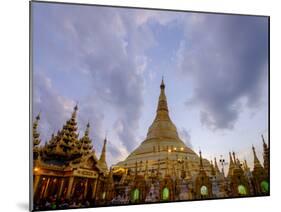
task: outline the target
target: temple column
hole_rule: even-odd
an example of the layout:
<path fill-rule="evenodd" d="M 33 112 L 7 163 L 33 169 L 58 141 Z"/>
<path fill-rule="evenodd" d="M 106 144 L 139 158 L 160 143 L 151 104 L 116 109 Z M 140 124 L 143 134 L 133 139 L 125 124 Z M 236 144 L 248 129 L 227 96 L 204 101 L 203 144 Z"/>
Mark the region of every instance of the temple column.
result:
<path fill-rule="evenodd" d="M 50 178 L 48 178 L 47 181 L 44 192 L 43 197 L 44 198 L 46 198 L 48 191 L 48 187 L 50 182 Z"/>
<path fill-rule="evenodd" d="M 84 186 L 84 198 L 86 198 L 87 192 L 88 188 L 87 190 L 88 186 L 88 180 L 87 178 Z"/>
<path fill-rule="evenodd" d="M 33 192 L 33 197 L 36 192 L 38 187 L 38 186 L 40 178 L 40 175 L 35 175 L 34 179 Z"/>
<path fill-rule="evenodd" d="M 66 199 L 70 199 L 71 195 L 71 193 L 73 185 L 74 180 L 74 176 L 71 176 L 69 179 L 68 187 L 66 197 Z"/>
<path fill-rule="evenodd" d="M 79 179 L 74 179 L 74 181 L 73 181 L 72 189 L 71 189 L 71 196 L 73 196 L 74 193 L 76 188 L 77 183 L 79 183 Z M 78 181 L 78 182 L 77 182 Z"/>
<path fill-rule="evenodd" d="M 61 181 L 58 195 L 58 198 L 60 198 L 63 190 L 64 184 L 64 180 L 62 177 Z"/>
<path fill-rule="evenodd" d="M 97 185 L 98 179 L 95 179 L 94 183 L 93 184 L 92 198 L 93 199 L 97 198 L 96 197 L 96 195 Z"/>

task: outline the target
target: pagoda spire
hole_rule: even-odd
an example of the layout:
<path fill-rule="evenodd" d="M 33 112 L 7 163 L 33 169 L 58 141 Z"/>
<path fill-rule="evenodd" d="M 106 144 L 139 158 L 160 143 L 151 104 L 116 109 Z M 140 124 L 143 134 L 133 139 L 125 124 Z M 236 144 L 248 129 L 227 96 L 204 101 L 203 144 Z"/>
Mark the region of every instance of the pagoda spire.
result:
<path fill-rule="evenodd" d="M 169 114 L 169 112 L 167 100 L 165 93 L 165 84 L 163 78 L 160 85 L 160 93 L 156 112 L 156 116 L 153 122 L 149 128 L 148 131 L 147 136 L 147 140 L 154 138 L 158 138 L 156 139 L 163 138 L 167 138 L 175 140 L 179 140 L 178 132 L 177 131 L 176 127 L 171 120 Z"/>
<path fill-rule="evenodd" d="M 80 157 L 81 157 L 80 149 L 81 145 L 78 138 L 77 128 L 77 124 L 76 119 L 78 107 L 79 106 L 75 105 L 70 119 L 65 122 L 67 123 L 64 124 L 62 129 L 57 132 L 57 135 L 52 137 L 51 139 L 44 148 L 43 150 L 44 154 L 44 159 L 48 160 L 56 158 L 60 159 L 64 159 L 64 161 L 69 161 L 74 160 Z"/>
<path fill-rule="evenodd" d="M 228 177 L 232 175 L 233 174 L 234 164 L 231 154 L 231 152 L 229 152 L 229 162 L 230 160 L 229 164 Z"/>
<path fill-rule="evenodd" d="M 258 168 L 262 168 L 262 167 L 258 158 L 256 154 L 255 148 L 253 145 L 252 147 L 254 159 L 254 169 Z"/>
<path fill-rule="evenodd" d="M 78 107 L 78 105 L 76 104 L 73 111 L 72 116 L 71 118 L 75 119 L 77 115 Z"/>
<path fill-rule="evenodd" d="M 93 148 L 91 139 L 89 138 L 89 134 L 90 126 L 89 121 L 86 126 L 86 129 L 84 135 L 80 140 L 80 150 L 83 155 L 86 155 L 92 152 L 92 148 Z"/>
<path fill-rule="evenodd" d="M 247 161 L 248 160 L 244 159 L 244 165 L 243 163 L 244 172 L 248 172 L 250 170 L 248 166 Z"/>
<path fill-rule="evenodd" d="M 85 136 L 89 136 L 90 123 L 88 122 L 86 126 L 85 135 Z"/>
<path fill-rule="evenodd" d="M 235 166 L 236 164 L 236 156 L 234 150 L 232 153 L 233 157 L 233 162 Z"/>
<path fill-rule="evenodd" d="M 160 87 L 160 94 L 158 102 L 157 113 L 161 111 L 165 111 L 167 113 L 166 115 L 168 116 L 168 108 L 167 101 L 165 93 L 165 86 L 163 78 L 162 79 Z"/>
<path fill-rule="evenodd" d="M 104 143 L 101 154 L 99 161 L 99 163 L 103 170 L 106 171 L 108 170 L 108 167 L 106 161 L 106 148 L 107 140 L 105 137 L 104 142 Z"/>
<path fill-rule="evenodd" d="M 212 160 L 211 161 L 211 175 L 215 176 L 216 174 L 215 168 Z"/>
<path fill-rule="evenodd" d="M 216 175 L 220 174 L 220 173 L 217 162 L 216 157 L 214 159 L 214 163 Z"/>
<path fill-rule="evenodd" d="M 267 145 L 263 136 L 263 134 L 260 136 L 262 137 L 263 145 L 264 148 L 267 148 Z"/>
<path fill-rule="evenodd" d="M 39 145 L 41 141 L 40 139 L 40 135 L 37 130 L 38 126 L 38 123 L 40 119 L 40 112 L 36 117 L 34 122 L 33 125 L 32 131 L 33 145 L 33 156 L 34 160 L 38 159 L 39 155 Z"/>
<path fill-rule="evenodd" d="M 203 163 L 201 150 L 199 150 L 200 162 L 200 170 L 204 170 Z"/>
<path fill-rule="evenodd" d="M 241 170 L 243 171 L 242 167 L 242 163 L 241 165 L 239 158 L 236 158 L 236 167 Z"/>
<path fill-rule="evenodd" d="M 38 123 L 40 119 L 40 112 L 35 118 L 35 120 L 33 124 L 33 147 L 34 147 L 39 145 L 41 141 L 40 139 L 40 135 L 37 131 L 38 125 Z"/>
<path fill-rule="evenodd" d="M 264 135 L 261 135 L 263 143 L 263 162 L 265 163 L 263 163 L 266 174 L 268 175 L 269 167 L 269 150 L 268 145 L 267 145 L 263 136 Z"/>

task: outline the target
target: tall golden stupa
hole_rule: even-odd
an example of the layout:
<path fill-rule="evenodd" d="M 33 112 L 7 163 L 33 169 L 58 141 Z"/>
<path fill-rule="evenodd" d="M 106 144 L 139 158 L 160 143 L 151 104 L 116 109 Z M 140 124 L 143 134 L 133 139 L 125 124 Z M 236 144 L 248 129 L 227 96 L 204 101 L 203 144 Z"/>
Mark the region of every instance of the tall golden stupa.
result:
<path fill-rule="evenodd" d="M 181 162 L 185 161 L 187 167 L 191 176 L 192 176 L 199 171 L 200 163 L 199 156 L 181 140 L 178 133 L 175 125 L 170 118 L 167 100 L 165 93 L 165 86 L 163 78 L 160 87 L 160 94 L 155 118 L 148 130 L 146 138 L 125 160 L 118 163 L 113 167 L 117 168 L 120 167 L 134 170 L 137 165 L 138 172 L 142 173 L 146 170 L 159 170 L 162 175 L 180 175 L 181 169 Z M 207 160 L 203 160 L 204 169 L 208 172 L 211 172 L 211 165 Z"/>

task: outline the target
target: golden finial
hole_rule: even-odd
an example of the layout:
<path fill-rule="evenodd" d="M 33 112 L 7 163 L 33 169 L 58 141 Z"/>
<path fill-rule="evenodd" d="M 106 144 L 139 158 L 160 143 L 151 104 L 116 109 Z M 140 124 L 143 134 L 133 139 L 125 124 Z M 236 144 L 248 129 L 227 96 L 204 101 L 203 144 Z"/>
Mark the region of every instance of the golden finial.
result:
<path fill-rule="evenodd" d="M 199 149 L 200 163 L 200 168 L 203 169 L 203 165 L 202 156 L 201 149 Z"/>
<path fill-rule="evenodd" d="M 37 122 L 39 119 L 40 121 L 41 110 L 36 117 Z"/>
<path fill-rule="evenodd" d="M 164 80 L 164 76 L 162 76 L 162 79 L 160 87 L 162 89 L 166 88 L 165 87 Z"/>

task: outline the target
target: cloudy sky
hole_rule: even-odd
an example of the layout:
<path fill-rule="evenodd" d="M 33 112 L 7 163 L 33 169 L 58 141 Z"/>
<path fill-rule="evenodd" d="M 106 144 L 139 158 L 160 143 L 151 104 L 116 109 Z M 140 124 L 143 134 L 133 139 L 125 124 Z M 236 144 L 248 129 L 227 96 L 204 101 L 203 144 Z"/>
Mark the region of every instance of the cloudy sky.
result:
<path fill-rule="evenodd" d="M 112 164 L 124 159 L 135 148 L 139 145 L 146 136 L 147 130 L 154 118 L 159 94 L 159 86 L 163 74 L 166 86 L 166 90 L 171 118 L 177 127 L 182 139 L 197 152 L 201 149 L 204 157 L 208 159 L 222 155 L 228 160 L 228 151 L 236 151 L 241 160 L 246 159 L 251 166 L 253 159 L 251 149 L 252 144 L 256 146 L 259 158 L 262 159 L 262 150 L 261 133 L 267 140 L 268 124 L 268 27 L 267 18 L 261 17 L 161 11 L 59 4 L 37 3 L 33 2 L 33 102 L 34 116 L 41 110 L 40 131 L 43 142 L 47 141 L 52 133 L 57 131 L 71 115 L 74 105 L 78 102 L 78 125 L 81 136 L 89 120 L 91 127 L 91 135 L 96 153 L 100 154 L 104 137 L 108 137 L 108 163 Z"/>

